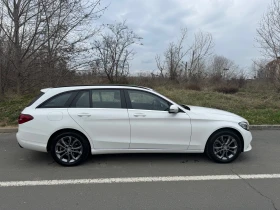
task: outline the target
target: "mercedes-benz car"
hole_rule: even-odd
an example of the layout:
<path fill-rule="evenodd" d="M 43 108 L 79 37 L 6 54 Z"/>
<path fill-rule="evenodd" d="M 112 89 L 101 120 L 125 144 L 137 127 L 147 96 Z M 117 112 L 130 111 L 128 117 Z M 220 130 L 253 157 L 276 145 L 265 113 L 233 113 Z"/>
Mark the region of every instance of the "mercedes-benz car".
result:
<path fill-rule="evenodd" d="M 204 153 L 213 160 L 219 163 L 228 163 L 236 159 L 241 152 L 246 152 L 252 149 L 251 144 L 252 136 L 249 130 L 249 124 L 247 120 L 232 113 L 220 110 L 187 105 L 181 105 L 149 88 L 137 86 L 119 85 L 97 85 L 93 86 L 77 86 L 42 89 L 40 95 L 25 108 L 20 115 L 18 121 L 19 125 L 17 135 L 17 140 L 20 146 L 24 148 L 44 152 L 49 152 L 57 163 L 66 166 L 75 166 L 86 160 L 89 155 L 115 153 Z"/>

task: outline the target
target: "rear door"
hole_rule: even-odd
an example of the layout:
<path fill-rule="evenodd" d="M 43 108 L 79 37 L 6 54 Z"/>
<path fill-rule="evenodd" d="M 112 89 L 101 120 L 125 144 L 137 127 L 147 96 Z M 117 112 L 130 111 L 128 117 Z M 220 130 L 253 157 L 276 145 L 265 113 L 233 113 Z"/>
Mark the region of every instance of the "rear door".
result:
<path fill-rule="evenodd" d="M 128 104 L 128 111 L 130 120 L 131 130 L 131 140 L 130 149 L 154 149 L 177 150 L 187 150 L 190 142 L 191 132 L 191 125 L 189 116 L 185 112 L 173 113 L 169 113 L 169 108 L 171 103 L 157 95 L 146 91 L 138 90 L 130 90 L 126 90 L 126 97 Z"/>
<path fill-rule="evenodd" d="M 68 111 L 70 115 L 89 135 L 93 141 L 95 149 L 125 149 L 129 148 L 130 140 L 130 127 L 128 114 L 125 102 L 124 95 L 123 91 L 119 89 L 94 89 L 92 90 L 84 90 L 79 92 L 79 93 L 73 101 Z"/>

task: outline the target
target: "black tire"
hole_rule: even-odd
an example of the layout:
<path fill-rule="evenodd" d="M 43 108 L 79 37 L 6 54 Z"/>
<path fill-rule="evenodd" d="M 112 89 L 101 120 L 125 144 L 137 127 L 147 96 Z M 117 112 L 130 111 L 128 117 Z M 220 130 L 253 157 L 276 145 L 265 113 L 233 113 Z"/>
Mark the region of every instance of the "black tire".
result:
<path fill-rule="evenodd" d="M 59 164 L 63 166 L 75 166 L 80 164 L 84 161 L 86 160 L 89 155 L 90 151 L 90 146 L 88 140 L 83 136 L 78 133 L 72 132 L 64 132 L 54 137 L 54 138 L 51 143 L 50 152 L 54 160 Z M 63 145 L 61 141 L 63 138 L 63 142 L 67 144 L 69 143 L 70 146 L 65 146 L 65 144 Z M 63 149 L 66 148 L 65 151 L 67 154 L 63 155 L 64 153 Z M 71 157 L 71 161 L 67 160 Z M 72 141 L 73 145 L 69 142 Z M 76 157 L 78 159 L 75 159 L 75 155 Z M 69 152 L 68 150 L 69 147 Z M 78 148 L 80 149 L 75 149 Z"/>
<path fill-rule="evenodd" d="M 242 151 L 242 141 L 238 135 L 234 132 L 230 130 L 223 130 L 216 133 L 212 136 L 210 138 L 207 143 L 206 147 L 205 152 L 210 159 L 218 163 L 229 163 L 233 161 L 239 156 Z M 233 141 L 230 145 L 226 145 L 228 139 L 232 140 Z M 224 146 L 222 143 L 221 146 L 219 142 L 220 142 L 224 142 Z"/>

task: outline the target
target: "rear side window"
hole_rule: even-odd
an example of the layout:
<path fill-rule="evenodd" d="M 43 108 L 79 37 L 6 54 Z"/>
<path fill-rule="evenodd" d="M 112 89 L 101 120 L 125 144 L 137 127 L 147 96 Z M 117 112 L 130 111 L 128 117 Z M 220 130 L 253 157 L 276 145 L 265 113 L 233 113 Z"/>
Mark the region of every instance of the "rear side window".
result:
<path fill-rule="evenodd" d="M 121 91 L 119 90 L 92 90 L 92 107 L 95 108 L 120 108 L 122 107 L 121 100 Z"/>
<path fill-rule="evenodd" d="M 32 100 L 27 106 L 28 108 L 30 106 L 37 101 L 40 97 L 44 95 L 44 92 L 40 92 L 40 94 L 34 98 Z"/>
<path fill-rule="evenodd" d="M 63 93 L 53 97 L 45 102 L 39 107 L 41 108 L 62 108 L 66 106 L 66 104 L 70 98 L 73 93 L 74 92 L 65 92 L 67 93 Z"/>
<path fill-rule="evenodd" d="M 76 98 L 71 105 L 71 107 L 80 108 L 90 108 L 90 100 L 89 95 L 90 97 L 89 91 L 80 91 Z"/>

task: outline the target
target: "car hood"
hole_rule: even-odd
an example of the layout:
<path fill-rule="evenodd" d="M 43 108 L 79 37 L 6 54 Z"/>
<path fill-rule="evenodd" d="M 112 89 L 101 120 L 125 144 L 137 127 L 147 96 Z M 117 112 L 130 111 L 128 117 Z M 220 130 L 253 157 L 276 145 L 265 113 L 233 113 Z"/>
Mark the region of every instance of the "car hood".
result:
<path fill-rule="evenodd" d="M 247 120 L 233 113 L 222 110 L 210 108 L 195 106 L 191 106 L 187 105 L 190 109 L 190 111 L 193 115 L 198 117 L 199 118 L 209 119 L 218 120 L 237 121 L 246 121 L 247 123 Z"/>

